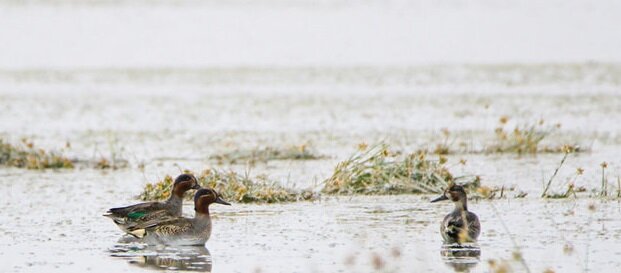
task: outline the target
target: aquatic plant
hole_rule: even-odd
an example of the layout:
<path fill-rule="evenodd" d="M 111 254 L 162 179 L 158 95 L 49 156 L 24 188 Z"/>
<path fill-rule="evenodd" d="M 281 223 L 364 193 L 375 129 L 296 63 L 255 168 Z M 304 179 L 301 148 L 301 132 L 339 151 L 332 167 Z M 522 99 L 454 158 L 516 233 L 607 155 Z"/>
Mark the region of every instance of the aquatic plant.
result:
<path fill-rule="evenodd" d="M 564 147 L 564 155 L 559 164 L 555 170 L 553 174 L 548 181 L 541 195 L 542 198 L 558 199 L 567 198 L 571 196 L 577 197 L 577 193 L 586 191 L 585 187 L 576 187 L 575 184 L 579 177 L 583 175 L 585 169 L 577 168 L 575 174 L 568 179 L 567 189 L 565 191 L 558 193 L 548 193 L 548 192 L 553 181 L 561 167 L 563 166 L 569 154 L 576 152 L 570 146 Z"/>
<path fill-rule="evenodd" d="M 504 116 L 499 119 L 499 125 L 495 130 L 495 143 L 488 146 L 484 151 L 488 153 L 516 153 L 518 154 L 529 153 L 533 154 L 538 153 L 560 153 L 565 151 L 565 149 L 571 149 L 573 153 L 581 151 L 579 146 L 574 144 L 565 144 L 554 146 L 543 146 L 542 141 L 561 127 L 560 123 L 550 126 L 545 124 L 544 120 L 540 120 L 535 124 L 516 125 L 513 130 L 506 128 L 508 123 L 508 117 Z"/>
<path fill-rule="evenodd" d="M 240 162 L 254 164 L 258 162 L 265 162 L 273 160 L 311 160 L 324 158 L 324 157 L 315 153 L 313 148 L 306 144 L 286 147 L 284 148 L 266 147 L 247 150 L 237 150 L 230 152 L 211 156 L 210 158 L 216 160 L 221 163 L 227 163 L 231 164 L 240 163 Z"/>
<path fill-rule="evenodd" d="M 5 140 L 0 139 L 0 165 L 15 167 L 19 168 L 36 169 L 61 168 L 73 168 L 74 164 L 73 161 L 65 157 L 61 153 L 55 152 L 51 152 L 36 148 L 33 142 L 23 138 L 20 145 L 14 145 L 4 141 Z"/>
<path fill-rule="evenodd" d="M 518 190 L 514 187 L 508 187 L 502 186 L 500 187 L 496 186 L 492 187 L 484 186 L 479 186 L 477 189 L 469 194 L 469 199 L 486 199 L 490 200 L 497 199 L 502 199 L 508 197 L 508 192 L 517 192 L 513 196 L 513 198 L 522 198 L 526 197 L 529 193 L 522 191 Z"/>
<path fill-rule="evenodd" d="M 100 157 L 99 159 L 93 162 L 92 161 L 93 168 L 98 169 L 103 169 L 101 170 L 110 169 L 115 170 L 117 169 L 126 168 L 129 166 L 129 162 L 126 160 L 113 157 L 110 159 L 104 157 Z"/>
<path fill-rule="evenodd" d="M 365 195 L 394 194 L 439 193 L 451 183 L 457 182 L 455 178 L 445 166 L 446 157 L 440 156 L 438 160 L 428 160 L 426 152 L 417 152 L 405 155 L 399 153 L 391 152 L 387 144 L 382 143 L 369 147 L 359 145 L 359 150 L 348 159 L 339 163 L 335 168 L 332 176 L 324 181 L 323 193 L 339 195 L 364 194 Z M 477 187 L 479 180 L 475 178 L 467 184 Z"/>
<path fill-rule="evenodd" d="M 257 176 L 252 179 L 248 173 L 241 175 L 233 171 L 222 171 L 214 169 L 206 169 L 196 176 L 201 186 L 213 188 L 222 195 L 225 200 L 243 203 L 270 203 L 289 202 L 307 200 L 314 200 L 318 198 L 318 195 L 309 190 L 304 190 L 300 191 L 282 186 L 276 181 L 269 180 L 267 176 Z M 142 200 L 159 200 L 168 198 L 173 180 L 172 176 L 167 175 L 164 179 L 154 183 L 148 183 L 139 197 Z"/>

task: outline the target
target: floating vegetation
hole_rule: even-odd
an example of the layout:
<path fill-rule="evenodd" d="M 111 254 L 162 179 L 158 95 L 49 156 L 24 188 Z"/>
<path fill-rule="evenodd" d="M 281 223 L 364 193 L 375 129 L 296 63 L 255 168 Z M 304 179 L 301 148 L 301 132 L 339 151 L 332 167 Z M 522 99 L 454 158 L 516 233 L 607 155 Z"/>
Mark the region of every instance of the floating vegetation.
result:
<path fill-rule="evenodd" d="M 20 145 L 13 145 L 4 141 L 5 140 L 0 139 L 0 165 L 22 168 L 33 169 L 44 169 L 73 168 L 74 164 L 71 160 L 65 157 L 60 153 L 46 151 L 35 147 L 33 142 L 23 138 Z"/>
<path fill-rule="evenodd" d="M 300 191 L 282 186 L 278 182 L 269 180 L 266 176 L 259 176 L 252 178 L 247 174 L 241 175 L 232 171 L 221 171 L 214 169 L 206 169 L 196 176 L 201 186 L 213 188 L 222 195 L 224 199 L 242 203 L 272 203 L 314 200 L 318 198 L 318 195 L 309 190 L 304 190 Z M 163 180 L 153 183 L 147 184 L 144 189 L 139 198 L 143 200 L 160 200 L 168 198 L 173 181 L 172 176 L 166 176 Z"/>
<path fill-rule="evenodd" d="M 546 125 L 543 119 L 534 124 L 518 125 L 511 130 L 507 128 L 508 117 L 504 116 L 499 119 L 500 126 L 495 129 L 495 143 L 488 146 L 485 150 L 486 153 L 514 153 L 521 154 L 528 153 L 532 154 L 539 153 L 563 153 L 567 149 L 571 149 L 572 152 L 581 152 L 579 145 L 571 145 L 565 144 L 553 146 L 546 146 L 542 145 L 542 141 L 560 128 L 560 124 L 551 125 Z"/>
<path fill-rule="evenodd" d="M 328 194 L 348 195 L 357 194 L 371 195 L 394 194 L 439 193 L 451 183 L 455 183 L 457 179 L 449 172 L 445 165 L 447 159 L 441 155 L 438 160 L 428 160 L 426 152 L 420 152 L 404 155 L 390 151 L 388 145 L 382 143 L 369 147 L 359 144 L 359 151 L 346 160 L 341 162 L 335 167 L 333 175 L 326 180 L 322 192 Z M 481 183 L 477 177 L 464 184 L 476 187 Z"/>
<path fill-rule="evenodd" d="M 220 163 L 227 163 L 231 164 L 240 163 L 247 163 L 254 164 L 258 162 L 265 162 L 273 160 L 312 160 L 324 158 L 323 156 L 317 155 L 309 145 L 305 144 L 297 146 L 291 146 L 284 148 L 267 147 L 248 150 L 238 150 L 231 152 L 212 156 L 209 158 L 217 160 Z"/>

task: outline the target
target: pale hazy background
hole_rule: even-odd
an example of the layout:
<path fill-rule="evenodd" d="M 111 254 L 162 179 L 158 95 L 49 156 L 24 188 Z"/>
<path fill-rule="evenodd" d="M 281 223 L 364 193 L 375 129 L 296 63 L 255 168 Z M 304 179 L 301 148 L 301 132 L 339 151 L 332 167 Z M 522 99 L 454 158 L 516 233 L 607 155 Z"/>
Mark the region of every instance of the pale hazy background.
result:
<path fill-rule="evenodd" d="M 482 63 L 609 62 L 621 62 L 621 34 L 620 29 L 621 2 L 610 0 L 597 1 L 583 0 L 517 1 L 416 0 L 412 1 L 385 0 L 333 1 L 288 0 L 235 1 L 60 1 L 1 1 L 0 7 L 0 68 L 167 67 L 238 66 L 305 66 L 398 65 Z"/>

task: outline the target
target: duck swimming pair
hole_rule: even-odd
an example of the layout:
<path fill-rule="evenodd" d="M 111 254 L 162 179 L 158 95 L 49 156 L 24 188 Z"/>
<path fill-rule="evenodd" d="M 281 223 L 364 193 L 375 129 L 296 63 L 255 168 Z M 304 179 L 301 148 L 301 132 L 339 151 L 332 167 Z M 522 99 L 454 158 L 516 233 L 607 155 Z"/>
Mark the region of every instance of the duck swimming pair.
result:
<path fill-rule="evenodd" d="M 120 229 L 129 234 L 141 239 L 145 242 L 151 244 L 196 245 L 203 244 L 209 239 L 211 232 L 211 222 L 209 214 L 209 205 L 215 203 L 226 205 L 231 205 L 222 199 L 220 195 L 214 190 L 201 188 L 196 178 L 192 175 L 182 174 L 175 179 L 172 188 L 172 193 L 167 201 L 159 202 L 147 202 L 125 207 L 112 208 L 104 216 L 111 218 Z M 182 218 L 182 203 L 183 195 L 191 189 L 199 189 L 194 196 L 195 212 L 195 218 Z"/>
<path fill-rule="evenodd" d="M 446 244 L 459 244 L 476 241 L 480 233 L 481 227 L 477 215 L 472 212 L 468 211 L 467 202 L 467 196 L 463 186 L 453 184 L 448 187 L 443 194 L 443 195 L 431 201 L 434 202 L 449 200 L 453 201 L 455 205 L 454 210 L 446 216 L 442 222 L 440 230 L 443 239 Z"/>

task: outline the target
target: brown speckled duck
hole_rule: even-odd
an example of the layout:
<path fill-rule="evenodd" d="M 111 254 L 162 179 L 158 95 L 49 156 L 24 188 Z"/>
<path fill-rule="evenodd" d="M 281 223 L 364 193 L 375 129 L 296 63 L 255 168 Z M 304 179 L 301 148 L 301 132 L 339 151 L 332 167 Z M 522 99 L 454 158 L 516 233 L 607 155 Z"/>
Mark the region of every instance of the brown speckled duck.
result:
<path fill-rule="evenodd" d="M 195 210 L 195 214 L 194 218 L 187 218 L 181 217 L 161 222 L 144 225 L 139 225 L 130 230 L 130 234 L 142 239 L 145 243 L 152 244 L 179 245 L 203 245 L 210 238 L 212 226 L 209 210 L 209 206 L 214 203 L 226 205 L 231 205 L 225 201 L 221 197 L 215 190 L 203 188 L 197 191 L 194 198 Z"/>
<path fill-rule="evenodd" d="M 457 185 L 450 185 L 445 191 L 443 195 L 431 201 L 432 202 L 436 202 L 446 200 L 450 200 L 454 202 L 455 206 L 454 210 L 446 216 L 442 222 L 440 231 L 444 242 L 448 244 L 459 244 L 476 241 L 480 233 L 481 227 L 477 215 L 469 211 L 467 205 L 467 196 L 463 186 Z"/>
<path fill-rule="evenodd" d="M 197 179 L 192 174 L 182 174 L 176 178 L 172 186 L 172 191 L 169 198 L 165 201 L 151 202 L 142 203 L 129 206 L 109 209 L 104 216 L 111 218 L 118 227 L 127 233 L 138 225 L 146 225 L 168 219 L 182 216 L 182 202 L 184 194 L 191 189 L 200 189 Z"/>

